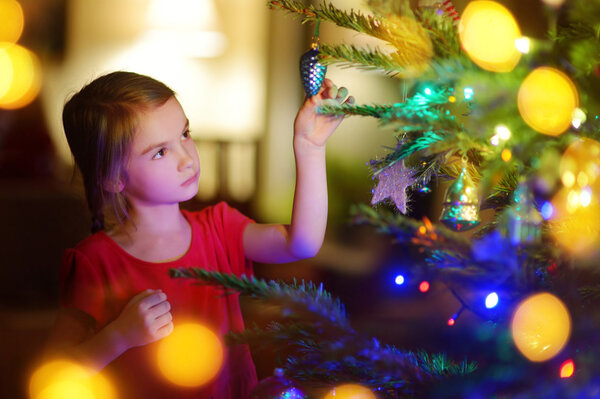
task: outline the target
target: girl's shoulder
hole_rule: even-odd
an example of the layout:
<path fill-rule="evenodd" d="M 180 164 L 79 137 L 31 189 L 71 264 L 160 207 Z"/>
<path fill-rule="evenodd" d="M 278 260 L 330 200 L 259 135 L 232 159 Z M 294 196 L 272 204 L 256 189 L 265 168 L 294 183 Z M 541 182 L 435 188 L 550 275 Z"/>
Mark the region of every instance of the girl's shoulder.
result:
<path fill-rule="evenodd" d="M 85 238 L 74 246 L 73 248 L 69 248 L 66 252 L 78 252 L 89 256 L 89 255 L 106 253 L 114 249 L 114 244 L 107 234 L 101 230 Z"/>

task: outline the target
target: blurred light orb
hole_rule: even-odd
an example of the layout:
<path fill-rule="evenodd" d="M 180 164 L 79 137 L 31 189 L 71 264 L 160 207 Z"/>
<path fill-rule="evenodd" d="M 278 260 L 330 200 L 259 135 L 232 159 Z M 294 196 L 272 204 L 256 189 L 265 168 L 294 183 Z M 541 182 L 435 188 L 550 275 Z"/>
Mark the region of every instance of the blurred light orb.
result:
<path fill-rule="evenodd" d="M 499 299 L 498 295 L 496 292 L 492 292 L 486 296 L 485 303 L 486 308 L 490 309 L 496 307 L 499 301 Z"/>
<path fill-rule="evenodd" d="M 510 130 L 506 125 L 500 124 L 494 128 L 494 130 L 497 136 L 504 141 L 509 140 L 512 134 Z"/>
<path fill-rule="evenodd" d="M 571 126 L 574 110 L 578 107 L 579 101 L 577 89 L 567 75 L 557 69 L 549 67 L 539 67 L 531 72 L 523 81 L 518 92 L 518 109 L 524 121 L 533 129 L 546 135 L 557 136 L 561 134 Z"/>
<path fill-rule="evenodd" d="M 24 14 L 21 6 L 19 2 L 15 0 L 0 0 L 0 42 L 16 43 L 19 39 L 23 31 L 24 25 Z"/>
<path fill-rule="evenodd" d="M 175 327 L 173 332 L 159 342 L 157 355 L 158 367 L 165 377 L 171 382 L 179 386 L 194 387 L 200 386 L 212 380 L 218 373 L 222 367 L 224 353 L 222 344 L 218 336 L 208 328 L 202 325 L 194 323 L 185 323 Z"/>
<path fill-rule="evenodd" d="M 590 138 L 583 137 L 576 140 L 568 146 L 561 156 L 559 167 L 559 172 L 562 181 L 565 187 L 577 186 L 581 189 L 588 185 L 594 187 L 595 185 L 600 186 L 600 142 Z"/>
<path fill-rule="evenodd" d="M 535 362 L 541 362 L 551 359 L 561 351 L 567 342 L 571 332 L 571 322 L 569 312 L 563 303 L 554 295 L 547 293 L 539 293 L 528 297 L 518 305 L 512 317 L 511 326 L 512 338 L 519 351 L 529 360 Z"/>
<path fill-rule="evenodd" d="M 344 384 L 334 388 L 322 399 L 377 399 L 373 392 L 369 389 L 363 386 L 356 384 Z"/>
<path fill-rule="evenodd" d="M 554 209 L 552 203 L 548 201 L 544 202 L 541 208 L 541 215 L 544 220 L 549 220 L 554 214 Z"/>
<path fill-rule="evenodd" d="M 464 96 L 466 100 L 469 100 L 473 98 L 474 94 L 474 93 L 473 89 L 469 87 L 465 87 L 463 91 Z"/>
<path fill-rule="evenodd" d="M 405 281 L 405 279 L 403 275 L 400 274 L 395 277 L 395 283 L 398 285 L 403 285 Z"/>
<path fill-rule="evenodd" d="M 0 43 L 0 53 L 5 54 L 0 57 L 0 108 L 9 109 L 15 109 L 23 107 L 27 105 L 35 99 L 39 93 L 41 86 L 41 65 L 37 56 L 29 50 L 17 44 L 4 43 Z M 10 65 L 2 60 L 6 55 L 10 61 Z M 8 81 L 8 88 L 4 90 L 1 89 L 6 86 Z"/>
<path fill-rule="evenodd" d="M 508 149 L 506 148 L 502 150 L 501 154 L 501 158 L 504 162 L 508 162 L 510 161 L 512 157 L 512 152 Z"/>
<path fill-rule="evenodd" d="M 573 110 L 571 123 L 574 128 L 577 129 L 581 126 L 581 124 L 585 123 L 587 119 L 587 117 L 585 113 L 582 109 L 577 107 Z"/>
<path fill-rule="evenodd" d="M 70 361 L 64 360 L 55 360 L 44 364 L 35 370 L 32 375 L 29 382 L 29 399 L 116 399 L 116 392 L 108 380 L 98 373 Z"/>
<path fill-rule="evenodd" d="M 560 378 L 569 378 L 574 374 L 575 368 L 574 361 L 571 359 L 569 359 L 562 363 L 560 370 Z"/>
<path fill-rule="evenodd" d="M 558 244 L 572 254 L 580 257 L 584 257 L 597 249 L 600 242 L 600 202 L 597 197 L 597 194 L 592 191 L 588 193 L 588 188 L 579 189 L 575 186 L 570 188 L 564 187 L 552 198 L 553 215 L 549 226 L 552 234 Z"/>
<path fill-rule="evenodd" d="M 565 1 L 566 0 L 542 0 L 542 2 L 550 6 L 555 8 L 559 8 Z"/>
<path fill-rule="evenodd" d="M 453 326 L 455 323 L 455 319 L 453 318 L 449 318 L 447 322 L 448 326 Z"/>
<path fill-rule="evenodd" d="M 509 10 L 497 2 L 485 0 L 471 1 L 463 12 L 458 27 L 459 37 L 463 48 L 475 64 L 486 70 L 496 72 L 510 72 L 520 60 L 521 54 L 514 43 L 522 36 L 517 23 Z"/>
<path fill-rule="evenodd" d="M 427 292 L 429 290 L 430 286 L 429 282 L 427 281 L 422 281 L 419 285 L 419 290 L 423 293 Z"/>

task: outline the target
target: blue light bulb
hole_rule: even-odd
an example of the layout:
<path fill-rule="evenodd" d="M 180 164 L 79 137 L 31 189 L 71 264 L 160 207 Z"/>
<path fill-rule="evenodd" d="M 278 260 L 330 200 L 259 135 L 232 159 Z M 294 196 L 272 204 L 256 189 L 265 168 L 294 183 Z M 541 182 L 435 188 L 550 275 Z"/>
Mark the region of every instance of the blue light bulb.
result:
<path fill-rule="evenodd" d="M 554 210 L 553 205 L 549 202 L 547 201 L 542 205 L 541 210 L 541 215 L 544 220 L 548 220 L 553 216 Z"/>
<path fill-rule="evenodd" d="M 395 278 L 395 282 L 397 285 L 401 285 L 404 284 L 405 280 L 404 276 L 402 275 L 397 275 Z"/>
<path fill-rule="evenodd" d="M 495 307 L 498 304 L 499 300 L 498 294 L 496 292 L 492 292 L 487 296 L 485 300 L 485 304 L 486 308 L 490 309 Z"/>
<path fill-rule="evenodd" d="M 469 87 L 465 87 L 464 90 L 464 96 L 466 100 L 470 100 L 473 97 L 474 93 L 473 89 Z"/>

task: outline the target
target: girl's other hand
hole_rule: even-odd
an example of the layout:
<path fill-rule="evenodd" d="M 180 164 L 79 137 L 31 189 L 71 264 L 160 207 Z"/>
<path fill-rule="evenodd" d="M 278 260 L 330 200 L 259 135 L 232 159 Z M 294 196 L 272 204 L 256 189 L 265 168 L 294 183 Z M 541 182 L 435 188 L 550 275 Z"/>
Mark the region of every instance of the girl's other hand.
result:
<path fill-rule="evenodd" d="M 118 317 L 112 324 L 113 330 L 114 329 L 121 344 L 127 349 L 148 344 L 168 336 L 173 330 L 172 316 L 170 312 L 171 307 L 167 299 L 166 294 L 159 290 L 148 289 L 140 293 L 131 299 L 125 306 Z"/>
<path fill-rule="evenodd" d="M 323 85 L 318 93 L 310 98 L 306 98 L 296 117 L 294 125 L 294 132 L 295 138 L 319 147 L 324 146 L 327 140 L 339 125 L 344 117 L 320 114 L 316 113 L 319 106 L 324 105 L 354 104 L 354 98 L 348 95 L 348 90 L 344 87 L 337 88 L 330 79 L 325 79 Z"/>

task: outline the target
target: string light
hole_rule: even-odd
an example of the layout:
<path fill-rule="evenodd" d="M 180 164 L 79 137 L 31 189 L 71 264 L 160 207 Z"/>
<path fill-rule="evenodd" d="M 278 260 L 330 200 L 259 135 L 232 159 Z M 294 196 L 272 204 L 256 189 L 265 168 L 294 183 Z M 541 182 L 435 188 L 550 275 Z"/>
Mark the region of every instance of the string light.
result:
<path fill-rule="evenodd" d="M 465 87 L 463 91 L 465 99 L 468 100 L 472 99 L 474 94 L 474 93 L 473 89 L 469 87 Z"/>
<path fill-rule="evenodd" d="M 419 286 L 419 290 L 423 293 L 427 292 L 429 290 L 430 286 L 429 282 L 427 281 L 422 281 Z"/>
<path fill-rule="evenodd" d="M 510 161 L 510 160 L 512 157 L 512 152 L 508 149 L 504 149 L 501 154 L 501 159 L 506 162 Z"/>
<path fill-rule="evenodd" d="M 554 208 L 551 202 L 547 201 L 542 205 L 541 210 L 541 215 L 544 220 L 548 220 L 553 216 L 554 212 Z"/>
<path fill-rule="evenodd" d="M 491 292 L 493 293 L 488 294 L 485 300 L 485 304 L 486 308 L 491 309 L 495 307 L 498 304 L 499 300 L 498 294 L 495 292 Z"/>
<path fill-rule="evenodd" d="M 524 36 L 515 39 L 515 46 L 518 51 L 524 54 L 525 54 L 529 53 L 530 49 L 530 39 Z"/>
<path fill-rule="evenodd" d="M 405 281 L 405 279 L 403 275 L 400 274 L 395 277 L 395 283 L 398 285 L 403 285 Z"/>
<path fill-rule="evenodd" d="M 560 378 L 569 378 L 574 374 L 575 368 L 574 361 L 571 359 L 569 359 L 562 363 L 562 364 L 560 368 Z"/>

